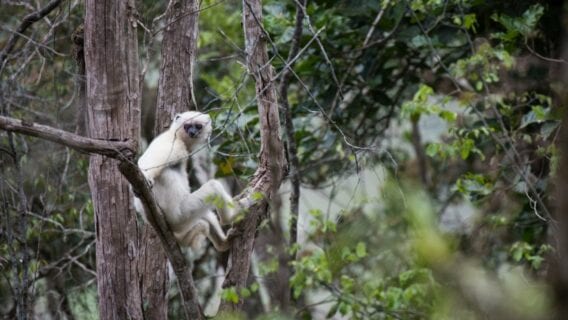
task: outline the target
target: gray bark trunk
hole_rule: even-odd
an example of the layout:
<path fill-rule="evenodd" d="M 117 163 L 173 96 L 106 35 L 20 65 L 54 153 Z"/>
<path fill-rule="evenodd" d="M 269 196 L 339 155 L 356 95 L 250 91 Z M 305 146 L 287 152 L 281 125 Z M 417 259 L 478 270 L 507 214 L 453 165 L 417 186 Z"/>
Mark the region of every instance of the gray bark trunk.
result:
<path fill-rule="evenodd" d="M 113 140 L 137 139 L 139 135 L 140 109 L 139 76 L 135 12 L 134 1 L 86 0 L 85 32 L 85 53 L 88 131 L 91 138 Z M 93 154 L 90 158 L 89 181 L 95 214 L 97 273 L 97 280 L 99 299 L 99 313 L 101 319 L 143 319 L 140 277 L 138 268 L 139 246 L 139 236 L 135 214 L 132 207 L 128 183 L 119 171 L 117 160 Z"/>
<path fill-rule="evenodd" d="M 549 276 L 551 285 L 554 291 L 554 313 L 551 319 L 565 319 L 568 312 L 568 200 L 566 193 L 568 186 L 568 113 L 565 107 L 561 111 L 563 114 L 563 120 L 560 126 L 560 132 L 558 144 L 560 159 L 558 166 L 556 181 L 556 205 L 557 205 L 555 218 L 559 223 L 550 222 L 553 233 L 553 243 L 557 244 L 557 251 L 552 258 L 554 258 L 551 270 Z M 558 65 L 557 69 L 553 71 L 553 82 L 557 84 L 554 88 L 556 88 L 556 99 L 555 104 L 559 106 L 566 106 L 568 102 L 568 68 L 566 63 Z M 563 26 L 561 59 L 568 62 L 568 1 L 564 1 L 564 11 L 561 19 Z"/>
<path fill-rule="evenodd" d="M 176 113 L 196 109 L 193 93 L 193 69 L 197 48 L 199 2 L 195 0 L 171 0 L 166 13 L 166 24 L 162 46 L 162 59 L 160 71 L 155 129 L 155 136 L 167 128 Z"/>
<path fill-rule="evenodd" d="M 196 55 L 199 5 L 196 0 L 183 0 L 181 1 L 170 1 L 165 17 L 166 28 L 163 32 L 162 55 L 154 131 L 155 137 L 169 126 L 174 115 L 195 108 L 194 104 L 192 79 L 193 75 L 193 67 Z M 143 228 L 142 241 L 143 273 L 144 277 L 143 286 L 144 301 L 146 306 L 145 315 L 150 319 L 166 319 L 168 310 L 167 297 L 168 284 L 167 257 L 159 238 L 153 228 L 145 224 Z"/>
<path fill-rule="evenodd" d="M 251 207 L 245 218 L 235 226 L 238 236 L 234 238 L 230 252 L 227 275 L 223 284 L 223 288 L 236 287 L 238 293 L 245 286 L 250 267 L 250 260 L 253 249 L 257 226 L 267 216 L 270 203 L 281 184 L 283 163 L 283 147 L 280 136 L 280 124 L 276 91 L 273 80 L 273 70 L 269 62 L 266 46 L 266 38 L 262 26 L 262 5 L 260 0 L 243 0 L 243 24 L 245 36 L 245 49 L 247 57 L 247 65 L 249 72 L 253 75 L 256 85 L 256 93 L 261 130 L 261 150 L 258 168 L 248 188 L 247 194 L 260 193 L 264 195 L 264 199 Z M 221 305 L 222 310 L 236 310 L 242 307 L 242 298 L 236 305 L 226 301 Z"/>

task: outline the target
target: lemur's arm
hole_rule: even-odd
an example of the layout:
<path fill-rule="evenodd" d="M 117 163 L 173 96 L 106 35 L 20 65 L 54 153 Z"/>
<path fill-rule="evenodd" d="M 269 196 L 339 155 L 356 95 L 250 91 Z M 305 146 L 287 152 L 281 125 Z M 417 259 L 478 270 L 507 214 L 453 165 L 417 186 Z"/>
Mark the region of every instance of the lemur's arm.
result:
<path fill-rule="evenodd" d="M 152 183 L 160 175 L 163 170 L 169 166 L 174 165 L 179 161 L 186 161 L 189 155 L 185 147 L 181 141 L 176 141 L 175 136 L 173 133 L 167 131 L 155 138 L 141 157 L 138 162 L 138 165 L 148 180 Z"/>

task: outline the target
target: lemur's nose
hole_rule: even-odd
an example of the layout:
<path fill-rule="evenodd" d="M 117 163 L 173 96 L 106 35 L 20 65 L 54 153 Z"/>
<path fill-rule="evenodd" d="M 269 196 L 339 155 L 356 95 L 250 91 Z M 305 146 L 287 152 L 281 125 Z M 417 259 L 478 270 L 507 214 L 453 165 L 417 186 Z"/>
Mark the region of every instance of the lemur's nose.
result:
<path fill-rule="evenodd" d="M 190 123 L 184 125 L 184 129 L 190 137 L 195 138 L 199 133 L 203 127 L 202 124 L 198 123 Z"/>

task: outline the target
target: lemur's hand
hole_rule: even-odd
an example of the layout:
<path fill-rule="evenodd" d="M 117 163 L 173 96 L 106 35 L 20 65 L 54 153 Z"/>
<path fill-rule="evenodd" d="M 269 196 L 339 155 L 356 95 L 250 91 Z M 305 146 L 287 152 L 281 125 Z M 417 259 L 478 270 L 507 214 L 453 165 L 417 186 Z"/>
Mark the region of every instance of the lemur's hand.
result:
<path fill-rule="evenodd" d="M 244 211 L 248 210 L 253 206 L 255 202 L 248 196 L 242 198 L 237 201 L 237 207 L 238 211 Z"/>
<path fill-rule="evenodd" d="M 153 189 L 154 185 L 154 179 L 152 178 L 146 178 L 146 180 L 150 189 Z"/>

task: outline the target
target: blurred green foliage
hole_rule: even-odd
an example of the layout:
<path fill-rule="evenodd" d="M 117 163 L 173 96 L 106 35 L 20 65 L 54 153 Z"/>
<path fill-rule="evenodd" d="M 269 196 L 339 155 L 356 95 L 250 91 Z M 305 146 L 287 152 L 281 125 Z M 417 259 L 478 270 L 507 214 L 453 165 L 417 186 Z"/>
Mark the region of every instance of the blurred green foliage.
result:
<path fill-rule="evenodd" d="M 297 258 L 288 265 L 281 265 L 276 252 L 259 262 L 260 278 L 269 279 L 286 267 L 293 271 L 289 276 L 293 310 L 280 310 L 275 300 L 268 316 L 253 308 L 240 318 L 286 318 L 423 319 L 545 318 L 549 307 L 548 289 L 543 284 L 551 254 L 555 254 L 551 239 L 553 179 L 559 155 L 555 146 L 560 114 L 553 100 L 549 73 L 557 64 L 542 59 L 559 55 L 560 39 L 559 4 L 531 1 L 423 0 L 340 1 L 309 0 L 300 41 L 301 52 L 295 64 L 289 92 L 303 188 L 321 190 L 369 168 L 381 168 L 389 178 L 376 190 L 365 190 L 372 198 L 364 198 L 357 190 L 343 209 L 331 212 L 325 206 L 301 212 L 309 216 L 305 242 L 280 250 Z M 10 315 L 15 286 L 23 279 L 24 270 L 47 280 L 51 290 L 30 288 L 34 300 L 53 295 L 77 318 L 96 318 L 94 276 L 94 219 L 87 182 L 88 158 L 42 140 L 13 136 L 24 178 L 23 187 L 30 213 L 24 230 L 18 228 L 18 177 L 8 136 L 0 132 L 0 196 L 3 203 L 0 240 L 0 302 L 0 314 Z M 256 168 L 260 135 L 254 84 L 246 69 L 240 2 L 207 0 L 201 3 L 198 62 L 194 81 L 198 108 L 211 114 L 216 124 L 212 147 L 218 177 L 247 181 Z M 59 23 L 51 34 L 48 21 L 34 25 L 28 36 L 45 47 L 24 41 L 0 75 L 0 105 L 14 117 L 36 121 L 80 133 L 77 75 L 69 36 L 81 22 L 84 10 L 81 3 L 68 2 L 49 17 Z M 280 76 L 292 42 L 296 2 L 268 0 L 263 5 L 270 62 Z M 160 32 L 152 36 L 139 27 L 141 61 L 148 64 L 145 91 L 155 91 L 155 75 L 159 72 Z M 3 48 L 10 34 L 30 8 L 2 3 L 0 44 Z M 155 31 L 164 26 L 161 15 L 167 2 L 138 1 L 139 21 Z M 221 299 L 255 304 L 264 286 L 256 277 L 245 290 L 224 289 Z M 443 220 L 450 210 L 465 211 L 465 207 L 474 212 L 462 230 L 447 229 Z M 209 259 L 197 265 L 194 274 L 203 281 L 213 277 L 217 263 L 208 249 Z M 170 317 L 180 316 L 174 291 L 171 295 Z M 30 258 L 27 265 L 18 260 L 25 252 Z M 418 170 L 425 170 L 426 181 L 421 181 Z M 211 298 L 203 289 L 201 299 Z M 338 195 L 332 192 L 326 194 L 331 200 Z"/>

